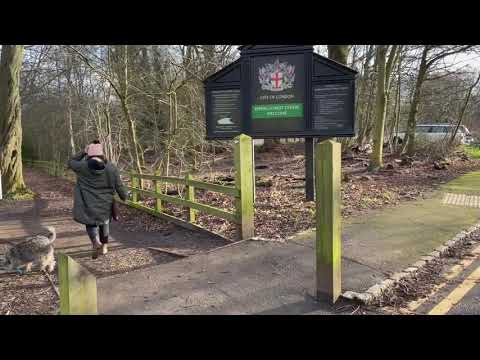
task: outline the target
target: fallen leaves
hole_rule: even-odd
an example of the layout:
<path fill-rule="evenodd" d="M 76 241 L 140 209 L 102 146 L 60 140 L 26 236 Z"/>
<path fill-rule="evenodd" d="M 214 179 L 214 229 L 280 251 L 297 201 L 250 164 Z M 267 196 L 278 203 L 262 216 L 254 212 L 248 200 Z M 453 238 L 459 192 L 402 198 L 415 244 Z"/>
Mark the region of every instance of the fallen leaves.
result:
<path fill-rule="evenodd" d="M 367 173 L 364 164 L 369 160 L 359 157 L 344 161 L 342 171 L 345 176 L 342 185 L 342 216 L 347 217 L 368 211 L 398 204 L 402 201 L 412 201 L 422 198 L 437 187 L 439 183 L 443 183 L 466 172 L 480 168 L 480 161 L 462 161 L 460 155 L 453 159 L 449 159 L 449 167 L 440 173 L 434 170 L 430 162 L 406 156 L 399 159 L 386 156 L 385 163 L 391 165 L 375 173 Z M 278 152 L 256 154 L 260 157 L 257 161 L 270 166 L 259 166 L 256 175 L 255 236 L 274 240 L 284 239 L 300 231 L 306 230 L 315 226 L 315 203 L 306 201 L 304 193 L 305 180 L 303 155 L 285 157 Z M 236 240 L 236 225 L 214 216 L 207 215 L 200 212 L 197 218 L 198 224 L 231 240 Z M 207 191 L 196 191 L 196 200 L 201 203 L 210 205 L 231 212 L 235 211 L 234 198 Z M 199 178 L 221 184 L 233 185 L 234 178 L 230 164 L 226 164 L 223 169 L 218 169 L 213 173 Z M 169 214 L 186 220 L 185 211 L 180 207 L 167 204 L 164 209 Z M 147 219 L 142 216 L 134 220 L 138 227 L 148 223 Z M 145 203 L 154 208 L 154 200 L 150 200 Z M 145 228 L 154 228 L 154 225 L 149 225 Z"/>

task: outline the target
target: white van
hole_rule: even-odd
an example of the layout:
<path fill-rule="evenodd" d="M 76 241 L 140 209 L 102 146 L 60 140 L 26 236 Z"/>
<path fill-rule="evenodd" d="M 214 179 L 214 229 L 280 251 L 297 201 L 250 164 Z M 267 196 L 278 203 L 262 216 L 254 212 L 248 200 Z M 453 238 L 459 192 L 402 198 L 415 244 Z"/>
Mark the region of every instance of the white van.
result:
<path fill-rule="evenodd" d="M 455 130 L 456 125 L 448 124 L 421 124 L 416 126 L 415 132 L 415 136 L 416 140 L 420 141 L 424 141 L 433 142 L 447 140 L 452 134 Z M 460 125 L 460 126 L 456 135 L 456 139 L 463 144 L 469 144 L 473 142 L 473 138 L 468 129 L 464 125 Z M 406 132 L 402 132 L 393 138 L 395 143 L 402 144 L 405 138 Z"/>

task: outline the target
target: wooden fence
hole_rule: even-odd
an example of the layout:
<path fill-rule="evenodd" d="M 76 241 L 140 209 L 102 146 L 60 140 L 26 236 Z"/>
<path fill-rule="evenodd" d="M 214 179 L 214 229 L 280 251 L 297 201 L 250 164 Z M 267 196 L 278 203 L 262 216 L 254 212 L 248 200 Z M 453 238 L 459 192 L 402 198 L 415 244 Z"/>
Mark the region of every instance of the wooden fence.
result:
<path fill-rule="evenodd" d="M 127 200 L 125 204 L 149 213 L 153 215 L 162 215 L 172 219 L 180 220 L 164 213 L 164 203 L 170 203 L 187 209 L 187 223 L 195 225 L 197 212 L 201 212 L 227 220 L 237 225 L 239 239 L 248 239 L 254 236 L 254 183 L 253 160 L 253 143 L 251 137 L 244 135 L 240 135 L 235 140 L 234 158 L 235 162 L 235 186 L 228 186 L 213 184 L 196 180 L 189 174 L 182 178 L 178 177 L 168 177 L 149 174 L 141 174 L 130 171 L 120 171 L 121 175 L 130 177 L 130 186 L 126 186 L 132 193 L 131 200 Z M 233 197 L 235 202 L 235 210 L 231 212 L 208 205 L 200 203 L 195 200 L 195 191 L 199 189 L 219 193 Z M 25 160 L 25 165 L 41 168 L 51 175 L 74 179 L 74 174 L 64 166 L 48 161 Z M 161 191 L 164 184 L 180 185 L 185 188 L 184 197 L 167 195 Z M 151 208 L 140 203 L 139 196 L 155 199 L 155 207 Z M 152 190 L 141 189 L 142 180 L 151 180 L 154 186 Z"/>

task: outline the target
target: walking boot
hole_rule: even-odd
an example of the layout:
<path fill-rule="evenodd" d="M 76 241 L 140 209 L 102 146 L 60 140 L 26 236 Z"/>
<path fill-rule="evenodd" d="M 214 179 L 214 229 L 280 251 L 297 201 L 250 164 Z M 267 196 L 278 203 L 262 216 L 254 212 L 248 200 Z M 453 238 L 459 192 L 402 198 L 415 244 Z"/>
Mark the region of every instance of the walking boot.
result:
<path fill-rule="evenodd" d="M 93 241 L 92 247 L 93 247 L 92 259 L 97 259 L 100 253 L 101 253 L 102 245 L 98 239 L 96 239 L 94 243 Z"/>

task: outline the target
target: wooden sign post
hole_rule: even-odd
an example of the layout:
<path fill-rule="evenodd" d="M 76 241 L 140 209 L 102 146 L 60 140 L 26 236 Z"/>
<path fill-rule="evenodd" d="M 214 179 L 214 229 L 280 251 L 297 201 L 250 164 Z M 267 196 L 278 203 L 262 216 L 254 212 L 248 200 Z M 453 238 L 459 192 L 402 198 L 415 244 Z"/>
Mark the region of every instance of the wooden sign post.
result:
<path fill-rule="evenodd" d="M 316 145 L 315 162 L 315 169 L 316 175 L 315 179 L 316 189 L 316 284 L 317 298 L 325 300 L 335 303 L 341 294 L 341 174 L 341 144 L 330 140 L 326 140 Z"/>
<path fill-rule="evenodd" d="M 351 137 L 355 135 L 355 91 L 356 71 L 332 60 L 314 53 L 312 45 L 245 45 L 240 47 L 240 58 L 204 80 L 207 140 L 232 139 L 241 134 L 245 134 L 255 139 L 284 138 L 305 138 L 305 192 L 307 201 L 314 201 L 314 139 L 329 137 Z"/>

